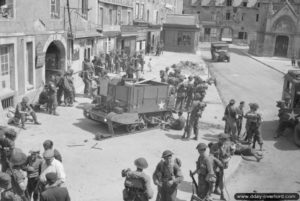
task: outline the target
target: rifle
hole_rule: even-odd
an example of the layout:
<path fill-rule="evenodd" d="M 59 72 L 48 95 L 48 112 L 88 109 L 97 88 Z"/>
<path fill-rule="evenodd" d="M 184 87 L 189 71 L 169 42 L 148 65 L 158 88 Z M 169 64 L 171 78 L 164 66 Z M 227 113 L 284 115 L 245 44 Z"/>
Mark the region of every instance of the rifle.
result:
<path fill-rule="evenodd" d="M 190 169 L 190 176 L 192 179 L 194 186 L 195 184 L 196 191 L 197 193 L 198 186 L 196 180 L 195 180 L 192 172 Z"/>
<path fill-rule="evenodd" d="M 190 112 L 188 112 L 188 114 L 185 127 L 184 130 L 184 132 L 182 138 L 188 137 L 189 133 L 189 131 L 190 127 L 189 129 L 190 125 L 189 127 L 190 119 Z"/>

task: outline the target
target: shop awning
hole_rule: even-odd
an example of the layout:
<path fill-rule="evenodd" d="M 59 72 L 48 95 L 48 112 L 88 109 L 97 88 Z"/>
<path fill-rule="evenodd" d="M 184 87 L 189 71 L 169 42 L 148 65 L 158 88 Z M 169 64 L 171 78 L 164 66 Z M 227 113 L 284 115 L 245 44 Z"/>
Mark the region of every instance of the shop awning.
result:
<path fill-rule="evenodd" d="M 105 31 L 104 33 L 103 31 L 103 36 L 106 37 L 116 37 L 121 35 L 121 32 L 119 31 Z"/>
<path fill-rule="evenodd" d="M 73 32 L 74 38 L 92 38 L 99 37 L 103 37 L 103 34 L 100 33 L 96 31 L 78 31 L 74 33 Z"/>

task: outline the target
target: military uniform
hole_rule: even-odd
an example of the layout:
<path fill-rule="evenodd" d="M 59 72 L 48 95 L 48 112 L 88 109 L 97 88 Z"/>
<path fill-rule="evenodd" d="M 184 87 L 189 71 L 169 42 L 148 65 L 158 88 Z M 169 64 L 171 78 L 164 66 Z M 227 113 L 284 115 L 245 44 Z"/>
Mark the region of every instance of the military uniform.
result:
<path fill-rule="evenodd" d="M 231 149 L 231 144 L 226 140 L 228 140 L 230 136 L 226 134 L 220 134 L 219 137 L 219 142 L 217 143 L 212 144 L 210 148 L 210 154 L 214 156 L 221 163 L 215 162 L 214 163 L 214 169 L 216 176 L 216 180 L 215 193 L 219 194 L 218 190 L 220 187 L 221 192 L 220 192 L 222 201 L 223 200 L 225 200 L 223 189 L 224 189 L 224 169 L 228 169 L 228 163 L 230 159 L 232 154 Z"/>
<path fill-rule="evenodd" d="M 201 199 L 210 197 L 210 196 L 212 192 L 213 184 L 215 181 L 215 174 L 213 168 L 213 158 L 210 156 L 203 154 L 202 156 L 201 153 L 196 163 L 196 171 L 198 174 L 198 185 L 197 194 Z M 207 145 L 203 143 L 200 143 L 197 147 L 196 149 L 198 149 L 200 153 L 201 151 L 201 150 L 205 152 Z"/>
<path fill-rule="evenodd" d="M 177 95 L 175 107 L 176 110 L 182 110 L 183 104 L 184 104 L 184 100 L 186 95 L 186 88 L 182 80 L 181 81 L 178 86 L 177 93 Z"/>
<path fill-rule="evenodd" d="M 176 201 L 177 191 L 178 184 L 182 182 L 183 180 L 183 176 L 181 172 L 181 170 L 177 163 L 174 163 L 168 164 L 164 161 L 160 161 L 156 167 L 155 171 L 153 175 L 154 184 L 158 186 L 158 194 L 156 200 L 157 201 Z M 173 153 L 167 150 L 163 154 L 163 158 L 167 157 L 172 155 Z"/>
<path fill-rule="evenodd" d="M 256 111 L 258 107 L 258 105 L 253 104 L 251 105 L 250 103 L 251 110 L 245 114 L 245 118 L 247 119 L 246 123 L 246 127 L 247 135 L 246 140 L 250 143 L 252 143 L 253 140 L 253 148 L 255 148 L 255 142 L 257 141 L 260 146 L 262 147 L 263 141 L 260 130 L 260 127 L 262 120 L 261 114 L 257 113 Z"/>
<path fill-rule="evenodd" d="M 123 191 L 123 197 L 124 201 L 147 201 L 153 197 L 153 191 L 151 187 L 150 177 L 143 172 L 141 171 L 149 166 L 145 158 L 139 158 L 135 160 L 135 164 L 137 168 L 137 170 L 135 171 L 131 171 L 130 169 L 122 171 L 122 176 L 126 176 L 125 183 L 125 188 Z"/>
<path fill-rule="evenodd" d="M 186 90 L 186 103 L 185 107 L 187 111 L 191 106 L 194 96 L 194 92 L 193 85 L 190 83 L 189 83 Z"/>
<path fill-rule="evenodd" d="M 48 103 L 47 105 L 49 114 L 57 115 L 56 110 L 58 104 L 57 101 L 57 93 L 56 84 L 52 81 L 50 81 L 48 85 Z"/>
<path fill-rule="evenodd" d="M 202 114 L 203 111 L 202 111 L 201 107 L 200 107 L 202 103 L 199 101 L 193 101 L 192 108 L 192 110 L 190 114 L 188 134 L 187 138 L 190 138 L 192 129 L 193 129 L 196 141 L 198 139 L 199 129 L 199 119 L 201 118 Z"/>
<path fill-rule="evenodd" d="M 237 112 L 235 107 L 234 106 L 235 101 L 233 100 L 231 100 L 229 104 L 226 106 L 224 114 L 225 125 L 225 129 L 224 132 L 228 134 L 233 138 L 231 139 L 236 139 L 237 127 L 237 123 L 236 125 L 237 119 Z"/>
<path fill-rule="evenodd" d="M 237 132 L 238 136 L 240 135 L 242 128 L 243 123 L 244 111 L 242 107 L 240 105 L 237 109 L 237 116 L 238 114 L 237 121 Z"/>
<path fill-rule="evenodd" d="M 8 168 L 9 167 L 8 160 L 9 159 L 14 148 L 15 144 L 14 142 L 17 136 L 17 134 L 15 130 L 5 127 L 0 127 L 0 148 L 1 160 L 2 172 L 5 172 Z"/>

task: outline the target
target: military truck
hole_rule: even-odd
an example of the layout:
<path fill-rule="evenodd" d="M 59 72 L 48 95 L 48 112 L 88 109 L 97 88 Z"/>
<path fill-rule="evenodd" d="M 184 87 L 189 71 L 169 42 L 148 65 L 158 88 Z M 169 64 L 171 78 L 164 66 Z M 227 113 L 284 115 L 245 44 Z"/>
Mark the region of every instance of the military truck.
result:
<path fill-rule="evenodd" d="M 108 124 L 110 132 L 114 134 L 114 128 L 124 126 L 127 132 L 131 133 L 148 127 L 149 126 L 158 124 L 162 121 L 167 122 L 172 118 L 172 110 L 170 106 L 170 102 L 173 102 L 168 95 L 169 91 L 169 84 L 149 80 L 143 80 L 138 82 L 123 82 L 123 84 L 115 83 L 108 83 L 107 97 L 101 97 L 102 100 L 97 104 L 91 107 L 84 108 L 84 116 L 89 119 Z"/>
<path fill-rule="evenodd" d="M 230 62 L 229 48 L 229 45 L 225 42 L 215 42 L 211 43 L 211 53 L 212 61 L 223 62 L 225 61 Z"/>
<path fill-rule="evenodd" d="M 289 70 L 287 74 L 284 77 L 284 82 L 283 86 L 282 99 L 281 101 L 277 101 L 277 107 L 279 107 L 279 128 L 282 132 L 287 127 L 289 127 L 293 129 L 293 133 L 294 141 L 296 145 L 300 146 L 300 70 Z"/>

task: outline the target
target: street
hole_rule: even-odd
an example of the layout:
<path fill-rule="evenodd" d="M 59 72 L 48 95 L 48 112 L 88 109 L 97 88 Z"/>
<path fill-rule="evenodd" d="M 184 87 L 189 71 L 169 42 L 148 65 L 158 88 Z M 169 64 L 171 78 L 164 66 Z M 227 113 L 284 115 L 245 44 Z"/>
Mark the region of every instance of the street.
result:
<path fill-rule="evenodd" d="M 231 98 L 235 99 L 237 104 L 242 100 L 246 102 L 245 112 L 249 110 L 248 103 L 255 102 L 259 104 L 263 119 L 262 131 L 264 142 L 264 159 L 259 163 L 243 161 L 237 171 L 227 184 L 227 188 L 232 199 L 235 192 L 253 192 L 254 189 L 258 192 L 300 192 L 300 173 L 299 175 L 300 160 L 299 147 L 293 145 L 291 133 L 287 133 L 287 137 L 282 137 L 277 140 L 273 138 L 277 125 L 277 114 L 276 101 L 281 99 L 282 86 L 283 82 L 283 75 L 246 56 L 237 48 L 231 48 L 231 59 L 230 63 L 211 63 L 210 67 L 211 73 L 217 78 L 217 87 L 224 102 L 228 103 Z M 210 62 L 210 52 L 208 47 L 204 45 L 201 47 L 203 60 Z"/>

